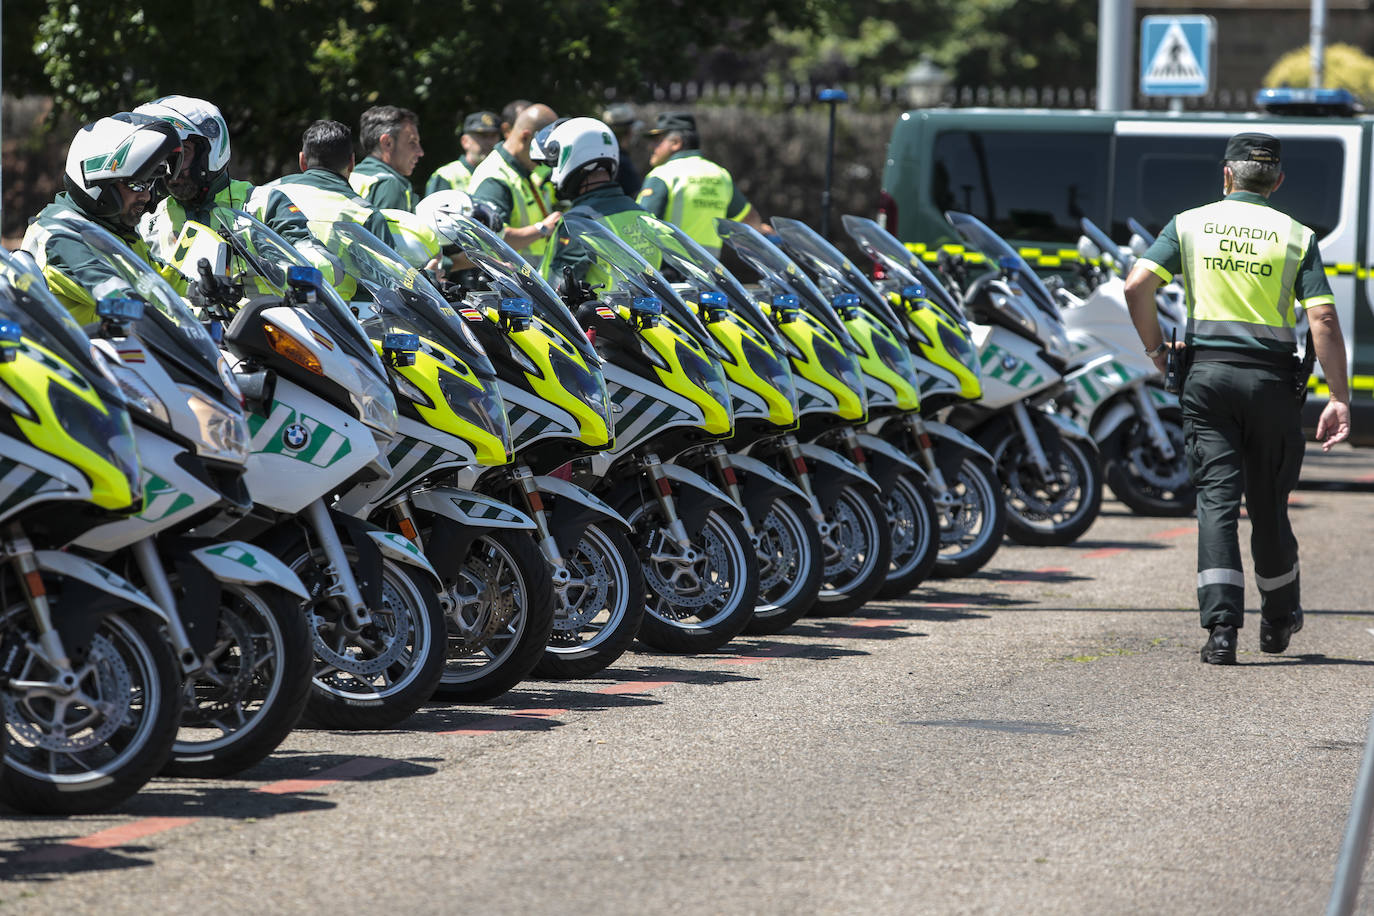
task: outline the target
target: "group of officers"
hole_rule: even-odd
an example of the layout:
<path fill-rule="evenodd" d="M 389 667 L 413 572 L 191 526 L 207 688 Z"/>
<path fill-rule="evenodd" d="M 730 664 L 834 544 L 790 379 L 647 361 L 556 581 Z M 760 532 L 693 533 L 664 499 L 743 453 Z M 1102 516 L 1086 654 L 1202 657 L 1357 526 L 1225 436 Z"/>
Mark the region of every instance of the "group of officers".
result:
<path fill-rule="evenodd" d="M 458 210 L 487 222 L 555 284 L 570 279 L 587 282 L 595 259 L 560 226 L 564 214 L 583 214 L 617 229 L 643 209 L 680 227 L 710 252 L 720 252 L 716 218 L 740 219 L 768 232 L 725 170 L 704 157 L 692 114 L 665 112 L 645 134 L 653 144 L 650 172 L 639 183 L 624 148 L 636 129 L 632 112 L 615 107 L 596 117 L 559 118 L 547 104 L 516 102 L 500 114 L 482 110 L 464 118 L 461 158 L 436 169 L 418 206 L 410 179 L 423 153 L 416 114 L 395 106 L 377 106 L 362 114 L 359 137 L 365 158 L 357 162 L 352 131 L 339 121 L 318 120 L 303 133 L 298 172 L 261 186 L 228 177 L 230 146 L 227 123 L 213 103 L 183 96 L 169 96 L 84 126 L 74 137 L 66 161 L 63 192 L 32 221 L 22 244 L 40 266 L 50 289 L 83 324 L 95 320 L 95 304 L 115 282 L 85 250 L 49 230 L 55 219 L 87 219 L 113 232 L 184 292 L 186 284 L 166 256 L 188 218 L 203 222 L 217 205 L 252 212 L 310 257 L 313 228 L 341 221 L 360 223 L 390 244 L 397 216 L 458 195 Z M 1348 437 L 1350 424 L 1345 347 L 1314 233 L 1269 204 L 1283 179 L 1280 140 L 1247 132 L 1231 138 L 1223 154 L 1222 200 L 1176 215 L 1126 279 L 1126 300 L 1143 345 L 1160 369 L 1181 376 L 1186 458 L 1198 492 L 1198 601 L 1208 638 L 1200 654 L 1206 664 L 1234 664 L 1246 597 L 1237 526 L 1242 498 L 1249 505 L 1254 570 L 1261 598 L 1259 648 L 1281 653 L 1304 624 L 1299 588 L 1298 545 L 1287 516 L 1287 496 L 1296 485 L 1302 461 L 1301 407 L 1311 360 L 1297 361 L 1297 309 L 1304 309 L 1311 332 L 1306 350 L 1321 361 L 1331 393 L 1316 430 L 1326 449 Z M 1163 338 L 1154 304 L 1156 289 L 1178 276 L 1189 311 L 1185 339 L 1172 348 Z M 1242 236 L 1258 269 L 1232 269 L 1226 252 Z"/>

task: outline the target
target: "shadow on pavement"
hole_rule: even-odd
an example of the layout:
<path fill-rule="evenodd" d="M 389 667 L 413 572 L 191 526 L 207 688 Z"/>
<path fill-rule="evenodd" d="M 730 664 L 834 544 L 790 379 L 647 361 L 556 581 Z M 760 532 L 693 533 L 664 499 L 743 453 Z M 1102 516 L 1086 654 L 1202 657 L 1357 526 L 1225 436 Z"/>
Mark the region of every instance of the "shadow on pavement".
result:
<path fill-rule="evenodd" d="M 149 867 L 155 864 L 153 860 L 142 856 L 156 851 L 153 847 L 137 845 L 122 845 L 118 848 L 84 849 L 67 845 L 73 837 L 55 837 L 24 838 L 16 841 L 17 848 L 0 855 L 0 881 L 55 881 L 70 875 Z M 12 901 L 2 901 L 1 906 Z"/>
<path fill-rule="evenodd" d="M 973 580 L 1016 582 L 1063 583 L 1090 581 L 1093 577 L 1074 574 L 1065 569 L 1023 570 L 1006 569 L 1004 570 L 983 570 L 968 579 Z"/>

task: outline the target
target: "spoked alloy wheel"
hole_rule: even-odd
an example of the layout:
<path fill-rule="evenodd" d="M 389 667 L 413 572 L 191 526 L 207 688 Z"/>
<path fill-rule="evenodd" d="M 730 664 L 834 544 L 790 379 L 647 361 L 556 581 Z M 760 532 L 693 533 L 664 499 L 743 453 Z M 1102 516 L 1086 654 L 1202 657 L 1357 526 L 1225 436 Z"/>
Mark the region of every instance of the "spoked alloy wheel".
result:
<path fill-rule="evenodd" d="M 571 579 L 561 591 L 556 589 L 555 604 L 563 604 L 555 613 L 553 628 L 548 644 L 534 672 L 537 676 L 552 678 L 586 677 L 606 668 L 623 654 L 637 635 L 644 613 L 644 582 L 637 555 L 624 531 L 594 522 L 584 532 L 577 546 L 564 560 Z"/>
<path fill-rule="evenodd" d="M 549 566 L 531 537 L 524 531 L 493 530 L 476 538 L 463 561 L 459 580 L 446 591 L 447 651 L 437 695 L 449 700 L 480 701 L 501 695 L 529 676 L 543 655 L 553 626 L 554 602 Z"/>
<path fill-rule="evenodd" d="M 985 461 L 965 457 L 954 475 L 945 478 L 949 488 L 949 501 L 936 504 L 940 519 L 940 550 L 933 572 L 935 577 L 948 578 L 968 576 L 982 568 L 998 550 L 1005 534 L 1007 516 L 1001 484 L 992 466 Z"/>
<path fill-rule="evenodd" d="M 296 597 L 270 589 L 223 583 L 216 644 L 203 657 L 204 667 L 183 680 L 181 722 L 173 752 L 163 774 L 190 777 L 216 777 L 234 774 L 260 761 L 274 750 L 298 722 L 309 698 L 313 667 L 311 637 Z"/>
<path fill-rule="evenodd" d="M 996 461 L 1008 512 L 1007 535 L 1019 543 L 1035 546 L 1063 546 L 1076 540 L 1093 524 L 1100 507 L 1102 483 L 1098 453 L 1076 440 L 1041 430 L 1042 445 L 1050 464 L 1050 475 L 1046 480 L 1032 461 L 1024 438 L 1016 431 L 1004 437 L 990 451 Z"/>
<path fill-rule="evenodd" d="M 1106 481 L 1113 494 L 1137 514 L 1151 516 L 1187 516 L 1195 510 L 1196 490 L 1191 481 L 1186 461 L 1181 409 L 1167 408 L 1159 411 L 1160 420 L 1174 450 L 1174 459 L 1165 461 L 1152 444 L 1144 423 L 1134 419 L 1101 445 Z"/>
<path fill-rule="evenodd" d="M 707 511 L 701 530 L 691 537 L 690 552 L 685 556 L 662 523 L 656 504 L 640 505 L 628 518 L 635 529 L 643 571 L 647 608 L 639 633 L 640 641 L 666 652 L 691 653 L 713 651 L 739 634 L 752 616 L 758 589 L 758 567 L 747 532 L 735 517 L 716 507 Z"/>
<path fill-rule="evenodd" d="M 820 588 L 822 571 L 822 550 L 820 537 L 806 502 L 798 496 L 790 495 L 775 499 L 763 519 L 755 522 L 756 541 L 755 550 L 759 571 L 759 592 L 756 606 L 745 631 L 751 634 L 766 635 L 781 632 L 805 615 L 814 604 Z"/>
<path fill-rule="evenodd" d="M 0 646 L 11 685 L 0 693 L 6 732 L 4 766 L 0 773 L 0 800 L 19 811 L 55 815 L 94 813 L 113 807 L 137 792 L 165 763 L 175 737 L 179 710 L 178 681 L 174 657 L 159 627 L 145 610 L 103 615 L 83 657 L 72 661 L 78 682 L 70 693 L 42 687 L 16 687 L 14 682 L 50 682 L 56 673 L 26 646 L 38 644 L 26 604 L 8 607 L 0 623 Z"/>
<path fill-rule="evenodd" d="M 875 596 L 884 583 L 890 563 L 892 538 L 882 501 L 877 494 L 846 484 L 831 503 L 822 506 L 825 522 L 820 534 L 823 554 L 822 586 L 810 614 L 839 616 L 851 614 Z"/>
<path fill-rule="evenodd" d="M 935 564 L 940 544 L 938 516 L 925 480 L 908 473 L 898 475 L 886 493 L 885 508 L 888 516 L 892 540 L 891 558 L 885 581 L 876 596 L 882 599 L 898 599 L 905 596 L 927 578 Z"/>
<path fill-rule="evenodd" d="M 313 599 L 306 604 L 306 616 L 316 660 L 310 697 L 303 720 L 317 727 L 343 729 L 374 729 L 391 727 L 410 716 L 433 694 L 443 661 L 443 621 L 433 583 L 423 571 L 410 569 L 385 557 L 381 563 L 381 599 L 378 607 L 369 609 L 372 620 L 357 633 L 348 630 L 338 601 L 328 596 L 323 574 L 324 554 L 291 552 L 287 563 L 301 578 Z M 357 553 L 351 546 L 344 547 L 350 562 L 356 569 Z"/>

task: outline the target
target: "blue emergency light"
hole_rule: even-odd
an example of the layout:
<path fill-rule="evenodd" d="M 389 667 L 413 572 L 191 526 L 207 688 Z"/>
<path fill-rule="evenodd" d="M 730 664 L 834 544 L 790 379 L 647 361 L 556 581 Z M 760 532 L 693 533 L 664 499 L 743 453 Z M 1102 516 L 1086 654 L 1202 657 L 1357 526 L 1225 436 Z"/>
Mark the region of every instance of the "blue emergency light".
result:
<path fill-rule="evenodd" d="M 98 301 L 96 310 L 97 316 L 103 319 L 119 322 L 132 322 L 140 320 L 143 316 L 144 304 L 141 300 L 125 297 L 106 297 Z"/>

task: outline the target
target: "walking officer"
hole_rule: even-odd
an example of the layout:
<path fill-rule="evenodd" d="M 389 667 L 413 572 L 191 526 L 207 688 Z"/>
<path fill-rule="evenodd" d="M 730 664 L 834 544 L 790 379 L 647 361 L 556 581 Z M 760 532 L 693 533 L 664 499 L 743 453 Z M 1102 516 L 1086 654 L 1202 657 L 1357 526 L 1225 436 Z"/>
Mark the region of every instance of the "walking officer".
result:
<path fill-rule="evenodd" d="M 1198 595 L 1202 626 L 1210 632 L 1200 657 L 1209 664 L 1235 664 L 1238 632 L 1244 621 L 1244 578 L 1237 529 L 1242 495 L 1250 516 L 1253 569 L 1261 599 L 1260 650 L 1269 653 L 1283 652 L 1303 623 L 1299 586 L 1298 546 L 1287 516 L 1287 497 L 1298 481 L 1304 450 L 1301 410 L 1313 352 L 1323 368 L 1331 396 L 1317 424 L 1316 436 L 1326 450 L 1349 436 L 1350 414 L 1344 343 L 1314 232 L 1270 205 L 1269 196 L 1283 183 L 1280 140 L 1267 134 L 1240 133 L 1228 140 L 1223 160 L 1223 200 L 1176 215 L 1128 276 L 1125 292 L 1132 319 L 1147 353 L 1163 372 L 1167 347 L 1156 318 L 1155 293 L 1161 284 L 1180 274 L 1187 305 L 1186 335 L 1176 355 L 1186 372 L 1181 392 L 1187 461 L 1198 495 Z M 1310 329 L 1307 362 L 1297 360 L 1296 307 L 1304 309 Z"/>

